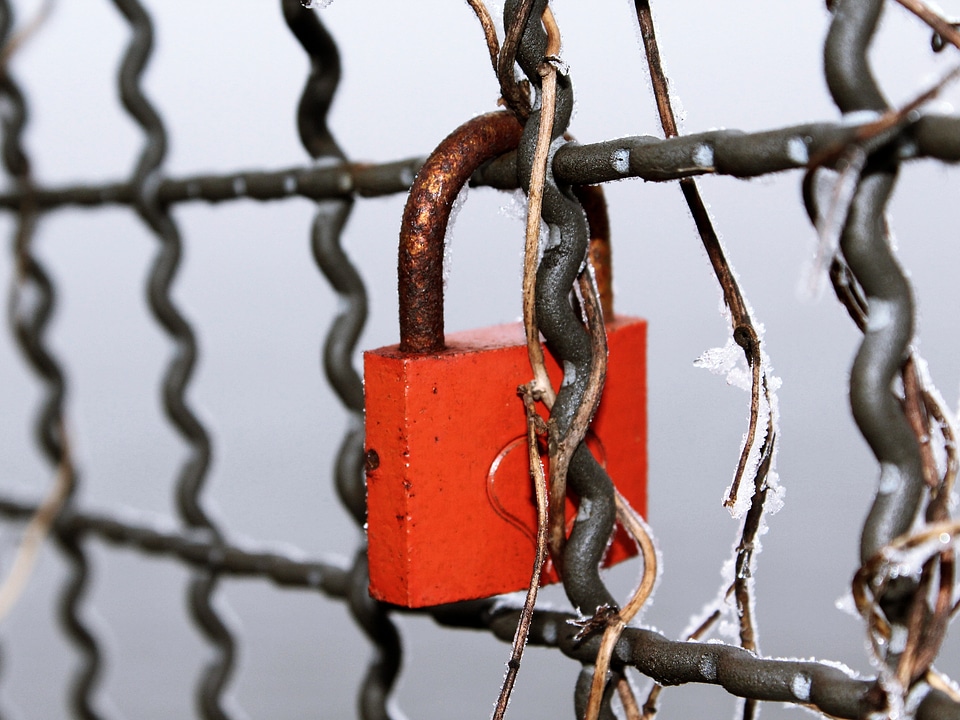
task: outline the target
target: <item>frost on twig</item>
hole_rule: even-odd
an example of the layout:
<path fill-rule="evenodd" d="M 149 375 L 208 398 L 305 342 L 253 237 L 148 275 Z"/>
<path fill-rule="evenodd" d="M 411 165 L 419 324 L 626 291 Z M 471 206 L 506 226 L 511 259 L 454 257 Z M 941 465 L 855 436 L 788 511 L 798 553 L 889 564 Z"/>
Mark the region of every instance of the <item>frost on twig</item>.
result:
<path fill-rule="evenodd" d="M 756 429 L 749 447 L 744 446 L 750 439 L 749 432 L 744 434 L 741 454 L 746 454 L 746 461 L 724 493 L 724 497 L 733 501 L 726 503 L 731 514 L 736 519 L 741 519 L 750 507 L 755 490 L 755 481 L 764 453 L 764 448 L 779 433 L 779 417 L 777 392 L 781 385 L 781 380 L 770 372 L 770 362 L 766 352 L 761 350 L 759 371 L 760 383 L 756 399 L 758 407 Z M 749 392 L 753 390 L 753 369 L 749 367 L 742 348 L 730 337 L 724 347 L 711 348 L 703 353 L 694 364 L 724 378 L 728 384 Z M 772 457 L 764 482 L 766 486 L 774 491 L 774 496 L 768 499 L 767 513 L 774 514 L 782 505 L 783 489 L 779 484 Z"/>

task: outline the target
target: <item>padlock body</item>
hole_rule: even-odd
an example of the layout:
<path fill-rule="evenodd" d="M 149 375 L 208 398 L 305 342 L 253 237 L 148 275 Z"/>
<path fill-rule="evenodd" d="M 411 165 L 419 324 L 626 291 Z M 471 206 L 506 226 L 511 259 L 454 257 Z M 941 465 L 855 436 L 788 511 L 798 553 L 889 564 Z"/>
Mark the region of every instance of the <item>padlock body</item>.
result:
<path fill-rule="evenodd" d="M 533 486 L 528 470 L 525 412 L 516 388 L 532 377 L 521 325 L 513 324 L 448 335 L 444 352 L 428 355 L 407 355 L 392 346 L 364 353 L 369 574 L 372 597 L 406 607 L 420 607 L 490 596 L 527 588 L 535 556 L 536 514 Z M 609 356 L 605 388 L 586 443 L 634 509 L 646 516 L 647 445 L 646 390 L 646 321 L 620 316 L 607 324 Z M 636 554 L 636 546 L 619 527 L 604 561 L 609 566 Z M 548 370 L 556 388 L 563 372 L 548 355 Z M 558 581 L 550 562 L 541 575 L 541 584 Z M 566 517 L 571 525 L 576 509 L 568 499 Z"/>

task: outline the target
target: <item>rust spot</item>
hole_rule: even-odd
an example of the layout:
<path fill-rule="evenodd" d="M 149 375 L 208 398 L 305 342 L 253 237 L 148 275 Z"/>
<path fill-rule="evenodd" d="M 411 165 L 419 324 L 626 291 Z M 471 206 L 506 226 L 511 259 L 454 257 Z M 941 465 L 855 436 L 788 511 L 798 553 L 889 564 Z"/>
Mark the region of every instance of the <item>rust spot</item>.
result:
<path fill-rule="evenodd" d="M 366 472 L 370 472 L 376 470 L 380 464 L 380 459 L 378 454 L 375 450 L 371 449 L 365 453 L 364 459 Z"/>

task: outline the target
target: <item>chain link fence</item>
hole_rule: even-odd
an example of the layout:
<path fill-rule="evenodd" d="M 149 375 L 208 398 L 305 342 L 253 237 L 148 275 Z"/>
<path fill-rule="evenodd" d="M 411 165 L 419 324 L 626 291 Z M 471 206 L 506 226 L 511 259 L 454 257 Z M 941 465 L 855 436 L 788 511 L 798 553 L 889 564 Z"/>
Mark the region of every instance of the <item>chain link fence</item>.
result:
<path fill-rule="evenodd" d="M 245 8 L 155 8 L 160 33 L 137 0 L 94 4 L 104 33 L 84 32 L 73 60 L 45 66 L 38 60 L 81 3 L 23 8 L 0 2 L 3 38 L 3 160 L 9 180 L 0 200 L 9 234 L 10 408 L 5 417 L 3 514 L 9 520 L 6 600 L 29 573 L 30 538 L 48 524 L 51 541 L 7 622 L 0 713 L 17 716 L 322 716 L 400 717 L 391 697 L 413 717 L 488 712 L 506 654 L 520 615 L 518 598 L 482 600 L 407 614 L 369 598 L 364 547 L 363 399 L 356 348 L 395 342 L 395 239 L 402 201 L 428 149 L 474 113 L 491 109 L 499 93 L 475 19 L 466 5 L 362 16 L 344 1 L 320 13 L 288 0 L 258 15 L 255 28 L 233 23 Z M 748 699 L 737 713 L 752 717 L 756 700 L 805 705 L 830 716 L 954 717 L 956 690 L 931 665 L 952 609 L 952 417 L 913 356 L 913 290 L 890 253 L 891 234 L 933 236 L 916 265 L 907 246 L 901 255 L 923 297 L 925 352 L 935 374 L 954 372 L 948 293 L 949 175 L 913 173 L 914 159 L 960 159 L 956 117 L 929 102 L 909 104 L 936 81 L 916 78 L 918 65 L 942 76 L 950 62 L 929 50 L 931 32 L 894 5 L 867 61 L 882 2 L 843 2 L 777 23 L 775 9 L 744 31 L 722 9 L 695 16 L 722 31 L 699 41 L 668 8 L 655 7 L 673 77 L 718 84 L 732 104 L 694 109 L 680 136 L 664 140 L 653 107 L 672 136 L 667 88 L 648 95 L 644 51 L 658 81 L 648 6 L 639 1 L 618 16 L 556 9 L 570 75 L 560 75 L 554 136 L 562 136 L 576 85 L 575 143 L 558 141 L 542 217 L 566 243 L 581 230 L 564 224 L 569 185 L 606 184 L 620 301 L 650 318 L 651 522 L 667 564 L 657 602 L 615 645 L 612 678 L 627 677 L 633 691 L 606 694 L 600 715 L 711 712 L 726 693 Z M 623 603 L 643 566 L 596 575 L 595 547 L 569 543 L 565 588 L 546 592 L 558 609 L 537 609 L 512 713 L 585 712 L 601 631 L 579 639 L 572 623 Z M 476 189 L 456 225 L 455 263 L 490 269 L 487 281 L 450 271 L 448 300 L 455 323 L 487 324 L 519 314 L 518 226 L 497 208 L 521 214 L 541 106 L 535 104 L 520 149 L 474 176 Z M 513 51 L 535 89 L 545 38 L 542 2 L 507 2 L 498 25 L 529 28 Z M 759 573 L 755 565 L 764 498 L 779 494 L 773 461 L 781 429 L 768 351 L 783 382 L 780 476 L 805 513 L 777 515 Z M 797 303 L 792 287 L 815 237 L 845 308 Z M 825 37 L 827 86 L 843 117 L 822 96 L 817 112 L 791 106 L 791 79 L 810 83 L 820 52 Z M 45 121 L 46 85 L 97 116 L 125 109 L 113 133 L 89 128 L 80 112 Z M 683 625 L 715 592 L 730 536 L 735 570 L 704 610 L 723 642 L 686 642 Z M 725 527 L 719 495 L 734 474 L 748 491 L 738 532 Z M 721 179 L 706 190 L 726 248 L 689 179 L 695 176 L 763 177 L 795 170 L 749 186 Z M 609 479 L 575 467 L 570 484 L 599 507 L 609 500 Z M 858 623 L 829 608 L 862 562 Z M 688 363 L 725 336 L 703 364 L 752 389 L 751 404 Z M 623 42 L 644 26 L 630 66 L 603 48 L 605 27 L 617 27 Z M 547 321 L 569 312 L 569 285 L 538 287 Z M 288 100 L 262 113 L 250 89 L 274 84 Z M 891 222 L 884 223 L 886 196 L 901 165 L 905 186 Z M 847 364 L 857 352 L 849 389 L 870 454 L 847 419 Z M 374 69 L 351 90 L 351 58 L 364 53 Z M 103 77 L 65 84 L 82 59 Z M 682 203 L 687 198 L 709 262 L 703 262 Z M 455 41 L 435 38 L 440 19 L 456 22 Z M 686 687 L 651 697 L 649 680 Z M 738 83 L 722 74 L 725 67 L 757 72 Z M 30 11 L 53 13 L 30 34 Z M 412 79 L 401 95 L 386 91 L 396 77 Z M 279 146 L 261 140 L 280 126 L 287 137 Z M 163 58 L 179 56 L 181 76 L 164 69 Z M 716 320 L 716 275 L 726 313 Z M 430 28 L 418 35 L 392 13 Z M 146 271 L 146 308 L 134 274 Z M 451 80 L 436 58 L 455 57 Z M 564 395 L 558 417 L 580 401 Z M 572 335 L 544 335 L 558 348 Z M 150 395 L 162 377 L 161 407 Z M 887 100 L 883 71 L 896 81 Z M 754 575 L 762 590 L 754 617 Z M 40 451 L 23 450 L 29 434 Z"/>

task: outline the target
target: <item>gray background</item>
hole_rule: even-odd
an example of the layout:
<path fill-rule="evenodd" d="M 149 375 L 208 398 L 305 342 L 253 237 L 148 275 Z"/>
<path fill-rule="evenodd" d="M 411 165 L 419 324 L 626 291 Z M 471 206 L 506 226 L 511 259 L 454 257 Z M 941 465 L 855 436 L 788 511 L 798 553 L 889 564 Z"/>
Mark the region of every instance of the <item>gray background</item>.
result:
<path fill-rule="evenodd" d="M 319 348 L 337 302 L 309 256 L 310 202 L 299 199 L 270 204 L 180 205 L 175 210 L 187 252 L 173 295 L 198 330 L 202 358 L 188 396 L 215 435 L 215 457 L 205 497 L 232 536 L 289 543 L 310 553 L 350 554 L 360 538 L 333 496 L 329 469 L 346 420 L 319 370 Z M 834 608 L 856 570 L 859 527 L 873 492 L 877 468 L 846 411 L 845 382 L 858 334 L 836 301 L 802 302 L 795 291 L 815 239 L 799 201 L 799 173 L 750 181 L 706 177 L 701 187 L 759 321 L 775 371 L 782 378 L 780 470 L 787 503 L 770 521 L 756 583 L 761 651 L 772 657 L 830 658 L 869 673 L 860 621 Z M 643 622 L 676 637 L 721 587 L 720 570 L 738 530 L 719 502 L 733 471 L 747 417 L 748 395 L 692 364 L 702 352 L 727 341 L 718 289 L 677 187 L 625 181 L 606 188 L 613 228 L 617 309 L 649 318 L 650 520 L 663 552 L 665 574 Z M 40 226 L 35 247 L 56 280 L 61 300 L 48 338 L 70 374 L 68 414 L 83 475 L 80 501 L 89 508 L 173 514 L 171 485 L 185 452 L 159 411 L 158 384 L 172 347 L 147 313 L 142 285 L 158 245 L 130 210 L 54 212 Z M 307 163 L 295 133 L 294 109 L 306 75 L 306 59 L 283 25 L 277 1 L 156 1 L 157 49 L 144 83 L 171 132 L 167 174 L 277 168 Z M 352 160 L 384 161 L 424 154 L 460 122 L 495 107 L 497 90 L 478 26 L 465 2 L 371 2 L 337 0 L 321 14 L 340 45 L 345 75 L 330 117 L 333 132 Z M 654 4 L 667 70 L 686 111 L 685 132 L 721 127 L 754 130 L 838 117 L 822 80 L 821 47 L 829 18 L 821 1 L 689 0 Z M 42 33 L 14 60 L 13 71 L 28 92 L 32 119 L 26 139 L 40 181 L 57 183 L 126 177 L 143 140 L 116 100 L 115 75 L 129 32 L 110 3 L 100 0 L 63 0 Z M 218 596 L 244 641 L 231 694 L 252 718 L 349 717 L 369 650 L 342 604 L 257 581 L 226 581 Z M 110 657 L 97 702 L 111 717 L 162 718 L 193 716 L 192 685 L 208 651 L 186 618 L 182 567 L 93 544 L 95 580 L 85 610 Z M 555 8 L 578 101 L 571 131 L 583 142 L 660 132 L 630 2 L 558 2 Z M 956 327 L 958 247 L 954 217 L 958 173 L 926 161 L 905 167 L 890 212 L 901 256 L 917 287 L 922 353 L 952 407 L 960 384 Z M 514 197 L 475 189 L 455 225 L 448 289 L 448 330 L 517 319 L 522 231 Z M 496 696 L 509 648 L 484 634 L 438 629 L 427 619 L 401 617 L 407 656 L 396 696 L 409 717 L 487 717 Z M 53 619 L 62 561 L 48 549 L 21 603 L 2 624 L 4 670 L 0 698 L 15 718 L 64 717 L 63 688 L 76 659 Z M 396 341 L 395 248 L 403 197 L 358 201 L 345 239 L 370 288 L 372 317 L 360 344 L 367 349 Z M 31 443 L 31 426 L 41 391 L 7 334 L 0 336 L 0 481 L 3 489 L 36 496 L 52 478 Z M 872 54 L 881 85 L 897 103 L 926 87 L 948 60 L 929 52 L 929 32 L 892 4 Z M 524 660 L 511 717 L 571 717 L 571 689 L 578 667 L 554 651 L 531 649 Z M 663 718 L 731 717 L 735 701 L 715 687 L 685 687 L 664 692 Z M 635 561 L 609 573 L 610 584 L 623 598 L 639 573 Z M 14 528 L 0 534 L 2 567 L 8 566 L 18 538 Z M 956 670 L 956 645 L 948 640 L 941 667 Z M 0 277 L 12 277 L 9 253 L 0 254 Z M 770 705 L 767 718 L 800 712 Z M 11 219 L 0 216 L 0 231 L 9 238 Z M 38 3 L 17 2 L 22 17 Z"/>

